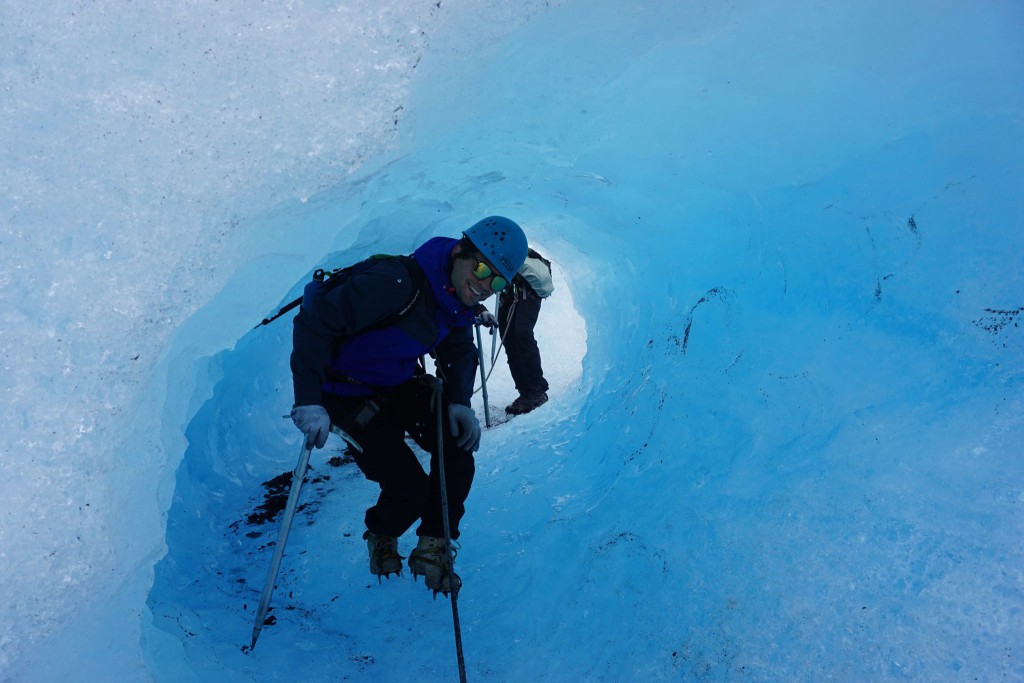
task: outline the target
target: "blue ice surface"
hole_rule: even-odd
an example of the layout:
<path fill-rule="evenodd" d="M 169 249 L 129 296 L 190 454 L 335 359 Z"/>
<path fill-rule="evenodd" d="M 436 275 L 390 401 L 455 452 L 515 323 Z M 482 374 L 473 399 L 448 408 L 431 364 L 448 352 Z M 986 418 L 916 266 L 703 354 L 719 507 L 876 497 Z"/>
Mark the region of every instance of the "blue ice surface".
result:
<path fill-rule="evenodd" d="M 454 235 L 481 215 L 500 213 L 520 221 L 556 262 L 587 329 L 582 374 L 540 410 L 486 431 L 456 564 L 465 584 L 458 601 L 469 681 L 929 681 L 1024 680 L 1023 643 L 1024 361 L 1024 229 L 1021 12 L 1013 3 L 779 3 L 626 5 L 576 1 L 555 4 L 477 59 L 456 50 L 419 76 L 402 151 L 302 205 L 285 205 L 266 217 L 284 234 L 300 231 L 335 205 L 355 211 L 337 219 L 336 250 L 310 256 L 310 266 L 405 250 L 436 234 Z M 272 617 L 253 653 L 245 650 L 280 520 L 252 522 L 269 481 L 294 467 L 300 437 L 288 422 L 290 325 L 286 322 L 246 333 L 230 348 L 187 365 L 194 383 L 169 383 L 169 405 L 190 405 L 166 526 L 167 553 L 156 565 L 141 641 L 148 672 L 157 681 L 457 680 L 451 609 L 408 576 L 379 583 L 367 573 L 361 516 L 377 492 L 351 465 L 332 466 L 340 441 L 316 454 L 274 596 Z M 172 353 L 184 354 L 201 324 L 232 313 L 262 270 L 276 268 L 270 248 L 178 333 Z M 545 346 L 545 363 L 558 366 L 563 350 Z"/>

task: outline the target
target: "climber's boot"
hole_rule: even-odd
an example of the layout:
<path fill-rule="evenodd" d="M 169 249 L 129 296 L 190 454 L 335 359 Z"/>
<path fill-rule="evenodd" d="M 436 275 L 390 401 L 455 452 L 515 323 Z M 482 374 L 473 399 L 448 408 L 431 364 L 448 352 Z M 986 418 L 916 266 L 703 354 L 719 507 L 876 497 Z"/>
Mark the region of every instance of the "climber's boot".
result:
<path fill-rule="evenodd" d="M 457 574 L 449 570 L 449 565 L 445 557 L 445 539 L 420 535 L 417 547 L 410 554 L 408 564 L 414 579 L 421 575 L 425 577 L 425 582 L 428 588 L 434 591 L 434 597 L 439 591 L 447 596 L 449 592 L 457 592 L 461 587 L 461 580 Z M 453 550 L 452 563 L 457 549 L 453 542 Z"/>

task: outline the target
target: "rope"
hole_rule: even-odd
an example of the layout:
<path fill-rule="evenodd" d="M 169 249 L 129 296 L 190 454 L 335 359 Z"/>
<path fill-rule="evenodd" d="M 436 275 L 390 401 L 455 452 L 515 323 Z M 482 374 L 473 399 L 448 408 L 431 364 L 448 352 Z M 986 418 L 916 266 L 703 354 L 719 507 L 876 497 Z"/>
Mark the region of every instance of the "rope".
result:
<path fill-rule="evenodd" d="M 492 357 L 491 366 L 483 380 L 483 384 L 489 381 L 495 367 L 497 359 L 500 355 L 504 344 L 505 338 L 511 329 L 511 325 L 507 325 L 504 334 L 500 334 L 498 347 L 495 353 Z M 509 315 L 507 320 L 511 321 L 515 311 L 518 300 L 514 300 L 509 310 Z M 482 390 L 482 385 L 474 390 L 474 395 Z"/>

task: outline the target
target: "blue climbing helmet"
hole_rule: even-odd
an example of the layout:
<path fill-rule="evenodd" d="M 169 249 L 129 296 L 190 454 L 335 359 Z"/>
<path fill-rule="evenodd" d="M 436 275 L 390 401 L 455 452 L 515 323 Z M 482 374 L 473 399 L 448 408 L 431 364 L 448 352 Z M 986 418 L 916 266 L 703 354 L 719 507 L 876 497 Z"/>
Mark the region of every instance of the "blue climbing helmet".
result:
<path fill-rule="evenodd" d="M 490 216 L 479 221 L 463 233 L 466 237 L 470 239 L 484 257 L 488 259 L 506 280 L 511 281 L 516 275 L 526 259 L 528 250 L 527 238 L 518 224 L 507 218 L 499 216 Z"/>

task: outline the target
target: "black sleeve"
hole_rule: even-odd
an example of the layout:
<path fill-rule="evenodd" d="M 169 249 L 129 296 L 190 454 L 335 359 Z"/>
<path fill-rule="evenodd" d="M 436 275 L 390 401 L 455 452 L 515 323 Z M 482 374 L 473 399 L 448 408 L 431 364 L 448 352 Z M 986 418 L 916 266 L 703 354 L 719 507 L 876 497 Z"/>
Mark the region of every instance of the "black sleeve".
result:
<path fill-rule="evenodd" d="M 472 335 L 472 326 L 454 328 L 449 334 L 436 348 L 435 352 L 437 364 L 444 377 L 445 394 L 450 402 L 470 406 L 478 361 L 477 352 Z"/>
<path fill-rule="evenodd" d="M 413 293 L 413 282 L 406 269 L 396 258 L 371 265 L 367 270 L 350 276 L 341 284 L 327 289 L 323 295 L 313 298 L 310 306 L 302 305 L 293 322 L 293 346 L 290 362 L 292 371 L 296 405 L 322 404 L 321 389 L 325 376 L 325 368 L 340 341 L 372 327 L 398 312 L 407 304 Z"/>

